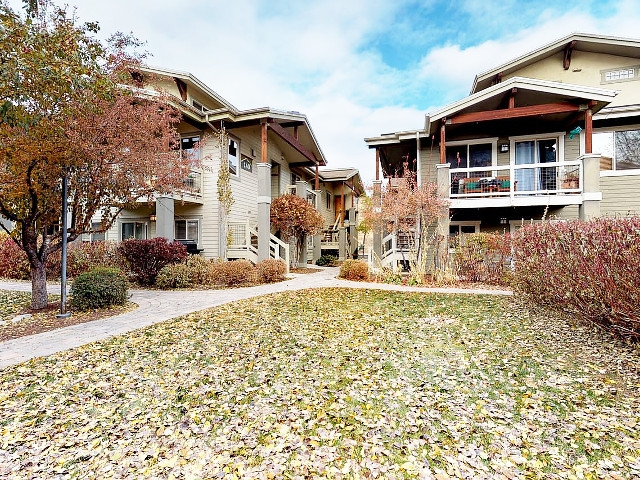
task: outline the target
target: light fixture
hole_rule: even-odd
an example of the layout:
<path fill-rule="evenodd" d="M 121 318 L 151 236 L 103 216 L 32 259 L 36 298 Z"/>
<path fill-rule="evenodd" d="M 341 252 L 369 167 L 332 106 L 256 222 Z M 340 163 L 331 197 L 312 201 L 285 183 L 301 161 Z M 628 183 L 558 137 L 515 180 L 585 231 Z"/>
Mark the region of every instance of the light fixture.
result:
<path fill-rule="evenodd" d="M 151 214 L 149 218 L 151 222 L 152 221 L 153 222 L 157 220 L 157 218 L 156 214 Z"/>
<path fill-rule="evenodd" d="M 509 144 L 507 143 L 504 143 L 500 144 L 500 151 L 501 153 L 505 153 L 509 151 Z"/>
<path fill-rule="evenodd" d="M 500 220 L 500 224 L 504 224 L 503 225 L 508 223 L 508 219 L 505 217 L 501 217 Z"/>

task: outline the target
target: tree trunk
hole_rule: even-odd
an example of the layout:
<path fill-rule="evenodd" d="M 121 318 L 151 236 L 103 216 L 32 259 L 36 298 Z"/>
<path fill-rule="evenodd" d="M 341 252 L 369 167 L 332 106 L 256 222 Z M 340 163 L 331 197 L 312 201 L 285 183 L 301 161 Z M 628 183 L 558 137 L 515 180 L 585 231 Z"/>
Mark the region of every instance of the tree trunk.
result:
<path fill-rule="evenodd" d="M 34 266 L 32 263 L 31 268 L 32 290 L 32 300 L 31 305 L 32 309 L 42 309 L 47 306 L 48 302 L 46 279 L 46 268 L 44 262 L 39 262 Z"/>

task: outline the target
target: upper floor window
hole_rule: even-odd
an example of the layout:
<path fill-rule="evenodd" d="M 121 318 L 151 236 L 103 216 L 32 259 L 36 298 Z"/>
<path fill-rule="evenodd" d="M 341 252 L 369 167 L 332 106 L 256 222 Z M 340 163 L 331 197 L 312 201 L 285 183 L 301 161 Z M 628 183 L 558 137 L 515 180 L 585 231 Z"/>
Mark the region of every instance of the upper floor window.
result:
<path fill-rule="evenodd" d="M 631 67 L 627 67 L 605 70 L 601 70 L 601 83 L 610 83 L 634 80 L 638 79 L 638 77 L 640 66 L 633 66 Z"/>
<path fill-rule="evenodd" d="M 196 135 L 194 136 L 183 137 L 181 140 L 181 144 L 180 146 L 181 152 L 186 152 L 189 156 L 193 156 L 195 158 L 199 158 L 199 148 L 200 136 Z"/>
<path fill-rule="evenodd" d="M 331 194 L 328 192 L 326 192 L 326 208 L 327 210 L 331 210 Z"/>
<path fill-rule="evenodd" d="M 193 106 L 198 110 L 203 111 L 205 111 L 209 109 L 203 105 L 195 100 L 193 100 L 192 102 Z"/>
<path fill-rule="evenodd" d="M 631 170 L 640 169 L 640 130 L 622 130 L 620 131 L 594 132 L 592 139 L 592 152 L 601 154 L 600 170 Z"/>
<path fill-rule="evenodd" d="M 446 160 L 452 169 L 459 168 L 471 168 L 491 166 L 493 161 L 494 143 L 470 143 L 468 144 L 462 143 L 460 144 L 446 145 Z"/>
<path fill-rule="evenodd" d="M 229 170 L 232 175 L 239 176 L 239 165 L 240 153 L 239 142 L 229 136 L 228 143 L 228 154 Z"/>

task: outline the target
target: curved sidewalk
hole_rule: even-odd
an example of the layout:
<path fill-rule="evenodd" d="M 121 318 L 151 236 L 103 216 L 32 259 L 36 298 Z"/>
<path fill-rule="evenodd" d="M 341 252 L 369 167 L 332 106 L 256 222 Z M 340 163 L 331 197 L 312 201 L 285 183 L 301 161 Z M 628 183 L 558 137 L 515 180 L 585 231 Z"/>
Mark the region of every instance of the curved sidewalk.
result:
<path fill-rule="evenodd" d="M 132 290 L 131 301 L 139 305 L 138 309 L 115 316 L 11 340 L 0 343 L 0 368 L 20 363 L 30 359 L 48 355 L 103 339 L 194 312 L 239 300 L 273 293 L 313 288 L 341 287 L 431 293 L 511 295 L 510 291 L 496 290 L 432 288 L 412 287 L 397 285 L 348 281 L 335 278 L 338 273 L 338 268 L 324 268 L 321 272 L 310 274 L 294 274 L 292 278 L 278 283 L 242 288 L 214 290 L 163 291 L 157 290 Z M 30 291 L 32 284 L 24 282 L 0 282 L 0 289 Z M 59 293 L 59 286 L 49 285 L 48 290 L 52 293 Z"/>

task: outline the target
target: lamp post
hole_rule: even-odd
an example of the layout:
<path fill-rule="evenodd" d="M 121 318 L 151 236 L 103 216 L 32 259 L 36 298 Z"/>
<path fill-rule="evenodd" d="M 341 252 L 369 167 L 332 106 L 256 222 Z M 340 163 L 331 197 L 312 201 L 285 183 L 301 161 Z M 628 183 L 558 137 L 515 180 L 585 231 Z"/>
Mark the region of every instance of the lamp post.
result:
<path fill-rule="evenodd" d="M 66 312 L 66 302 L 67 296 L 66 292 L 67 274 L 67 238 L 68 234 L 67 229 L 67 185 L 68 183 L 67 172 L 65 171 L 62 181 L 62 237 L 61 260 L 61 290 L 60 313 L 56 315 L 59 318 L 66 318 L 71 316 L 71 312 Z"/>

